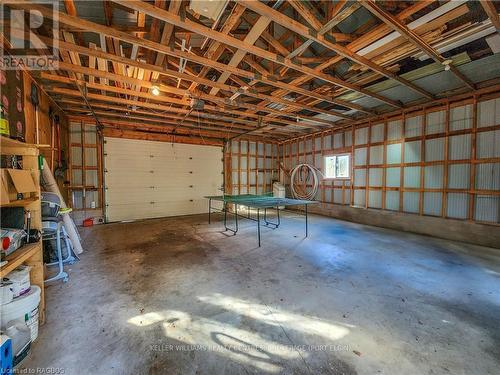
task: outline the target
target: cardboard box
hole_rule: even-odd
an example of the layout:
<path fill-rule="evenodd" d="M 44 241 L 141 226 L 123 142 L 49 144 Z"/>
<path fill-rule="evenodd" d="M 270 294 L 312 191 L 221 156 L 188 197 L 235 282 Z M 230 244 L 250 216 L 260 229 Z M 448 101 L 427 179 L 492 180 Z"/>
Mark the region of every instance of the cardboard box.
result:
<path fill-rule="evenodd" d="M 32 193 L 36 193 L 37 188 L 30 171 L 17 169 L 1 169 L 1 203 L 4 204 L 17 200 L 18 193 L 22 193 L 26 199 Z"/>

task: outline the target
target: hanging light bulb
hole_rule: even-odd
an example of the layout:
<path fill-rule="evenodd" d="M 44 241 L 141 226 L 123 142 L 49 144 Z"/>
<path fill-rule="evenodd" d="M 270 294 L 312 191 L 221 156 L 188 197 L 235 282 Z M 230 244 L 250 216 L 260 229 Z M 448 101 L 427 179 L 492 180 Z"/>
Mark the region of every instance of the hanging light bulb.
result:
<path fill-rule="evenodd" d="M 151 93 L 156 96 L 158 96 L 160 94 L 160 90 L 158 86 L 155 85 L 151 87 Z"/>

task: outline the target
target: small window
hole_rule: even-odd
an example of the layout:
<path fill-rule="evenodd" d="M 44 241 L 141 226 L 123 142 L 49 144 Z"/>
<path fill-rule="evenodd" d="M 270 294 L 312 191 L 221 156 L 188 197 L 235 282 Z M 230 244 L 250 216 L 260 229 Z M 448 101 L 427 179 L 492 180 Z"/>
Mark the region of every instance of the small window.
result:
<path fill-rule="evenodd" d="M 324 160 L 324 164 L 325 170 L 324 177 L 327 179 L 334 179 L 339 178 L 345 179 L 350 177 L 350 154 L 343 154 L 341 155 L 334 155 L 326 156 Z"/>

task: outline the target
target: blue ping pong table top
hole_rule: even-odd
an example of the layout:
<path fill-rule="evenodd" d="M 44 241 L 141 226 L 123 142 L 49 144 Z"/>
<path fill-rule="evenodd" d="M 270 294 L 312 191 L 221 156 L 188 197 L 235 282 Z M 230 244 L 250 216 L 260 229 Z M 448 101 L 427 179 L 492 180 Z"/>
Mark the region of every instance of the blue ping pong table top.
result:
<path fill-rule="evenodd" d="M 238 195 L 229 195 L 209 196 L 205 196 L 205 198 L 213 200 L 241 205 L 254 208 L 270 208 L 280 206 L 307 205 L 312 204 L 317 204 L 317 201 L 304 200 L 298 199 L 282 198 L 274 197 L 269 194 L 261 195 L 243 194 Z"/>

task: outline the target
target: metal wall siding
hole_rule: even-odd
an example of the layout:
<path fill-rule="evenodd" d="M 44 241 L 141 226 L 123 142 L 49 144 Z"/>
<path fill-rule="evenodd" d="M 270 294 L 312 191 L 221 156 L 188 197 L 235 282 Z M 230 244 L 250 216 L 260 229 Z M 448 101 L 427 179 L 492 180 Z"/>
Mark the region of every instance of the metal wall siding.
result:
<path fill-rule="evenodd" d="M 411 213 L 418 213 L 419 211 L 419 193 L 415 192 L 404 192 L 403 195 L 403 211 Z"/>
<path fill-rule="evenodd" d="M 258 151 L 257 153 L 260 155 L 263 155 L 264 153 L 264 143 L 258 143 L 258 148 L 257 152 Z"/>
<path fill-rule="evenodd" d="M 387 163 L 390 164 L 397 164 L 401 163 L 401 145 L 402 144 L 398 143 L 397 144 L 393 144 L 387 145 Z"/>
<path fill-rule="evenodd" d="M 329 149 L 333 148 L 332 145 L 332 136 L 330 135 L 328 135 L 324 137 L 324 147 L 325 149 Z"/>
<path fill-rule="evenodd" d="M 307 139 L 306 142 L 306 152 L 311 152 L 312 150 L 312 139 Z"/>
<path fill-rule="evenodd" d="M 333 196 L 334 203 L 342 204 L 342 189 L 334 189 L 334 198 Z"/>
<path fill-rule="evenodd" d="M 72 178 L 71 180 L 72 184 L 77 185 L 82 185 L 83 183 L 82 170 L 80 169 L 72 169 Z"/>
<path fill-rule="evenodd" d="M 381 208 L 382 206 L 382 191 L 378 190 L 370 190 L 369 193 L 369 207 L 374 208 Z"/>
<path fill-rule="evenodd" d="M 248 142 L 244 141 L 241 141 L 240 144 L 241 147 L 240 152 L 243 153 L 247 153 L 248 147 Z"/>
<path fill-rule="evenodd" d="M 334 135 L 333 144 L 333 148 L 337 149 L 343 147 L 343 133 L 337 133 L 335 134 Z"/>
<path fill-rule="evenodd" d="M 396 121 L 392 121 L 388 122 L 388 130 L 387 139 L 390 140 L 394 140 L 401 139 L 402 137 L 402 120 L 394 120 Z"/>
<path fill-rule="evenodd" d="M 386 168 L 386 186 L 389 187 L 399 187 L 400 185 L 400 174 L 401 168 L 399 167 L 394 167 L 390 168 Z"/>
<path fill-rule="evenodd" d="M 462 135 L 453 136 L 449 137 L 449 160 L 458 160 L 469 159 L 471 154 L 471 134 L 466 134 Z"/>
<path fill-rule="evenodd" d="M 355 149 L 354 154 L 354 164 L 355 166 L 359 166 L 366 165 L 367 163 L 367 148 L 363 147 L 364 148 L 359 148 Z"/>
<path fill-rule="evenodd" d="M 366 197 L 365 190 L 357 189 L 355 190 L 354 191 L 354 205 L 356 206 L 360 206 L 364 207 L 366 202 Z"/>
<path fill-rule="evenodd" d="M 365 186 L 366 184 L 366 169 L 355 169 L 354 172 L 354 185 L 357 186 Z"/>
<path fill-rule="evenodd" d="M 480 190 L 500 190 L 500 163 L 486 163 L 484 164 L 478 164 L 476 167 L 476 188 Z"/>
<path fill-rule="evenodd" d="M 478 127 L 485 127 L 499 125 L 500 123 L 500 98 L 496 98 L 498 99 L 494 99 L 478 103 Z"/>
<path fill-rule="evenodd" d="M 382 142 L 384 139 L 384 125 L 382 122 L 381 124 L 377 124 L 372 126 L 371 131 L 371 142 L 373 143 L 378 142 Z"/>
<path fill-rule="evenodd" d="M 370 165 L 378 165 L 383 164 L 383 155 L 384 149 L 383 145 L 378 145 L 380 146 L 371 146 L 370 149 Z"/>
<path fill-rule="evenodd" d="M 82 151 L 80 147 L 71 147 L 71 164 L 74 166 L 82 166 Z"/>
<path fill-rule="evenodd" d="M 419 167 L 404 167 L 404 187 L 417 188 L 420 186 L 420 174 L 421 168 Z"/>
<path fill-rule="evenodd" d="M 428 166 L 424 167 L 424 187 L 428 189 L 439 188 L 443 187 L 444 165 L 436 165 L 434 166 Z"/>
<path fill-rule="evenodd" d="M 369 186 L 374 187 L 381 187 L 383 184 L 383 169 L 381 168 L 370 168 L 369 171 Z"/>
<path fill-rule="evenodd" d="M 404 152 L 404 162 L 406 163 L 419 162 L 421 157 L 421 141 L 412 141 L 414 142 L 409 142 L 405 143 Z"/>
<path fill-rule="evenodd" d="M 355 130 L 355 145 L 360 145 L 368 143 L 368 127 L 363 127 L 365 128 L 359 128 Z"/>
<path fill-rule="evenodd" d="M 412 137 L 420 136 L 422 133 L 422 124 L 423 124 L 421 115 L 418 116 L 406 118 L 405 125 L 405 137 L 409 138 Z"/>
<path fill-rule="evenodd" d="M 432 134 L 443 133 L 445 130 L 446 115 L 446 111 L 435 111 L 437 112 L 432 112 L 427 114 L 426 134 Z"/>
<path fill-rule="evenodd" d="M 351 192 L 350 190 L 346 190 L 344 191 L 345 197 L 345 201 L 348 206 L 350 203 Z"/>
<path fill-rule="evenodd" d="M 493 131 L 481 132 L 477 134 L 477 158 L 496 158 L 500 157 L 500 130 L 495 130 Z"/>
<path fill-rule="evenodd" d="M 91 186 L 95 188 L 99 187 L 98 186 L 98 171 L 96 170 L 85 170 L 85 182 L 86 186 Z"/>
<path fill-rule="evenodd" d="M 438 192 L 425 192 L 424 195 L 423 208 L 423 212 L 425 215 L 440 216 L 442 207 L 442 193 Z"/>
<path fill-rule="evenodd" d="M 334 189 L 325 189 L 325 201 L 327 202 L 331 202 L 332 200 L 332 190 Z"/>
<path fill-rule="evenodd" d="M 315 149 L 317 150 L 321 150 L 322 146 L 321 144 L 322 140 L 322 138 L 320 137 L 316 137 L 315 140 Z"/>
<path fill-rule="evenodd" d="M 469 105 L 455 107 L 450 109 L 450 130 L 454 131 L 457 130 L 468 129 L 472 127 L 472 104 L 467 104 Z"/>
<path fill-rule="evenodd" d="M 437 161 L 444 160 L 445 151 L 444 148 L 444 138 L 437 138 L 435 139 L 430 139 L 425 141 L 425 161 Z"/>
<path fill-rule="evenodd" d="M 468 194 L 464 193 L 447 193 L 447 216 L 451 218 L 465 219 L 467 216 L 468 207 L 469 203 L 468 202 L 469 198 Z"/>
<path fill-rule="evenodd" d="M 82 139 L 81 126 L 80 122 L 75 123 L 71 121 L 69 131 L 70 143 L 74 143 L 81 144 Z"/>
<path fill-rule="evenodd" d="M 347 147 L 351 146 L 352 144 L 352 131 L 346 131 L 344 134 L 345 143 L 344 146 Z"/>
<path fill-rule="evenodd" d="M 391 210 L 399 210 L 399 192 L 395 191 L 387 191 L 386 194 L 386 200 L 385 205 L 386 209 Z"/>
<path fill-rule="evenodd" d="M 496 196 L 490 196 L 478 195 L 475 200 L 475 220 L 488 222 L 499 223 L 500 221 L 500 197 Z"/>
<path fill-rule="evenodd" d="M 470 182 L 470 164 L 455 164 L 449 165 L 448 180 L 448 188 L 457 189 L 465 189 L 469 188 Z"/>

